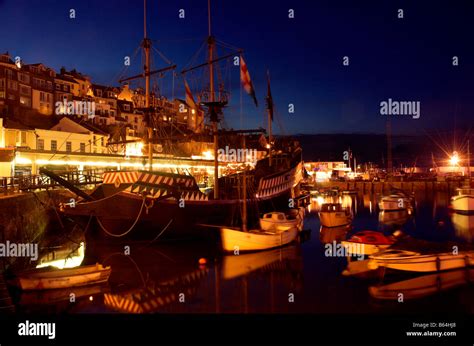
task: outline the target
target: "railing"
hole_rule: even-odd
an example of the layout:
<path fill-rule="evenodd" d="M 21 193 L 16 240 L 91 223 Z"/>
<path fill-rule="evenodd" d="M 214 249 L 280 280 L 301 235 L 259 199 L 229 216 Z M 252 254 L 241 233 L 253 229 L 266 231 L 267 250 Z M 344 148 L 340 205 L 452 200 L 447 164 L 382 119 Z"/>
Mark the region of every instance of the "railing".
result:
<path fill-rule="evenodd" d="M 0 192 L 11 193 L 34 190 L 61 187 L 59 183 L 44 175 L 21 175 L 23 176 L 7 177 L 0 177 Z M 102 183 L 102 171 L 92 170 L 94 171 L 83 171 L 55 172 L 69 182 L 75 185 L 93 185 Z"/>

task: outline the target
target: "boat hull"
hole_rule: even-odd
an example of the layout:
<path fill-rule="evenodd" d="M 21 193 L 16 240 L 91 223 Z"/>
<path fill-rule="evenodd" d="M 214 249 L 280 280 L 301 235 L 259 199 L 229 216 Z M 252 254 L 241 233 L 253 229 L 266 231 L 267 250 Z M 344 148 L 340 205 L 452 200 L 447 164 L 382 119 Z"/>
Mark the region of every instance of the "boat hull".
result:
<path fill-rule="evenodd" d="M 232 252 L 236 251 L 240 252 L 245 251 L 257 251 L 275 248 L 283 246 L 292 242 L 297 238 L 298 232 L 296 228 L 274 233 L 258 231 L 258 232 L 253 231 L 245 232 L 239 230 L 222 227 L 220 231 L 222 250 L 226 252 Z"/>
<path fill-rule="evenodd" d="M 111 268 L 98 265 L 93 265 L 80 268 L 75 268 L 49 271 L 43 270 L 34 271 L 25 274 L 21 274 L 17 279 L 18 285 L 21 289 L 26 291 L 31 290 L 37 290 L 58 289 L 83 286 L 107 282 L 111 272 Z"/>
<path fill-rule="evenodd" d="M 378 267 L 383 267 L 402 271 L 421 272 L 434 272 L 462 268 L 474 265 L 474 252 L 470 252 L 468 253 L 460 253 L 456 255 L 449 253 L 445 253 L 425 255 L 418 255 L 394 257 L 387 257 L 382 254 L 371 256 L 370 266 L 374 269 Z"/>
<path fill-rule="evenodd" d="M 455 212 L 463 214 L 474 214 L 474 196 L 468 195 L 461 195 L 459 196 L 453 196 L 451 200 L 452 208 Z"/>

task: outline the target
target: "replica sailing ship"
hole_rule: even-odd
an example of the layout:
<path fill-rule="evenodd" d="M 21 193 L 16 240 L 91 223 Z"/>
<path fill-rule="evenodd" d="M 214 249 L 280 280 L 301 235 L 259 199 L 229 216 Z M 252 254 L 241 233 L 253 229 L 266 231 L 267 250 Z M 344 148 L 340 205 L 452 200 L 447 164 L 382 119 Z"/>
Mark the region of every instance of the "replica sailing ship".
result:
<path fill-rule="evenodd" d="M 227 104 L 228 98 L 221 88 L 215 89 L 214 73 L 218 62 L 235 56 L 236 52 L 220 58 L 216 56 L 216 39 L 211 35 L 210 0 L 208 4 L 209 16 L 209 34 L 207 38 L 207 61 L 203 64 L 182 71 L 182 75 L 197 68 L 208 68 L 209 78 L 209 89 L 201 99 L 199 104 L 194 101 L 189 86 L 185 83 L 187 105 L 199 113 L 205 108 L 207 116 L 210 121 L 214 155 L 214 181 L 212 193 L 208 194 L 201 192 L 194 176 L 153 170 L 153 145 L 158 140 L 153 129 L 157 125 L 153 107 L 150 107 L 150 75 L 156 71 L 150 71 L 150 55 L 151 41 L 146 34 L 146 1 L 145 5 L 145 30 L 142 46 L 145 57 L 144 69 L 146 100 L 145 116 L 148 122 L 148 162 L 149 170 L 107 172 L 103 174 L 103 183 L 89 194 L 82 194 L 79 200 L 73 204 L 62 205 L 61 210 L 65 215 L 81 220 L 83 224 L 89 224 L 92 218 L 96 218 L 98 224 L 107 235 L 113 237 L 131 236 L 141 238 L 152 238 L 156 236 L 175 238 L 200 236 L 200 231 L 197 225 L 230 225 L 239 223 L 239 206 L 243 203 L 238 187 L 242 172 L 219 177 L 219 143 L 222 136 L 233 136 L 237 137 L 254 134 L 263 130 L 249 130 L 231 131 L 219 130 L 219 122 L 222 117 L 223 109 Z M 299 196 L 299 184 L 302 179 L 302 149 L 295 143 L 278 148 L 271 132 L 271 126 L 273 118 L 273 102 L 268 78 L 267 110 L 269 135 L 266 147 L 268 154 L 265 158 L 258 160 L 253 168 L 247 171 L 247 192 L 250 212 L 249 223 L 258 222 L 259 213 L 288 209 L 291 199 Z M 241 55 L 243 51 L 239 50 L 240 58 L 240 73 L 243 88 L 256 99 L 249 73 Z"/>

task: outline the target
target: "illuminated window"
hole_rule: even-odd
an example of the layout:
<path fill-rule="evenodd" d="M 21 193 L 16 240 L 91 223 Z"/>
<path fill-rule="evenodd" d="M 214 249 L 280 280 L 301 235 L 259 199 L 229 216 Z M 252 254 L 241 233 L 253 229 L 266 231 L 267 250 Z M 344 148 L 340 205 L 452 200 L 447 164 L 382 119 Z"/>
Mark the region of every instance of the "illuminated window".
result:
<path fill-rule="evenodd" d="M 67 143 L 66 141 L 66 151 L 68 152 L 72 152 L 72 144 L 69 140 Z"/>
<path fill-rule="evenodd" d="M 57 141 L 55 140 L 51 140 L 51 151 L 57 151 Z"/>
<path fill-rule="evenodd" d="M 80 143 L 80 151 L 81 153 L 85 153 L 85 143 Z"/>
<path fill-rule="evenodd" d="M 37 150 L 44 150 L 44 140 L 42 139 L 37 139 Z"/>

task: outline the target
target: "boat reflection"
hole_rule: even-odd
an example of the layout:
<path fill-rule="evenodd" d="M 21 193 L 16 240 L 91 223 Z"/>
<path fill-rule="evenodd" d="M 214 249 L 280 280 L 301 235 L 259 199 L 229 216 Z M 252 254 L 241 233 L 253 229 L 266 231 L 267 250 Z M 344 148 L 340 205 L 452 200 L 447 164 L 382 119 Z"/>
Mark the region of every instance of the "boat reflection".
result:
<path fill-rule="evenodd" d="M 324 244 L 336 242 L 340 242 L 346 239 L 346 236 L 348 232 L 352 229 L 352 225 L 344 225 L 346 226 L 334 227 L 327 227 L 321 226 L 320 229 L 320 241 Z"/>
<path fill-rule="evenodd" d="M 27 312 L 39 312 L 44 313 L 47 311 L 57 313 L 73 310 L 82 310 L 102 299 L 104 293 L 109 291 L 110 289 L 108 284 L 97 284 L 86 286 L 61 289 L 34 291 L 28 291 L 22 292 L 18 303 L 20 311 Z"/>
<path fill-rule="evenodd" d="M 412 214 L 412 210 L 410 209 L 403 209 L 405 210 L 391 211 L 380 211 L 379 216 L 379 222 L 382 224 L 386 226 L 401 226 L 403 225 L 408 221 Z"/>
<path fill-rule="evenodd" d="M 221 276 L 224 280 L 228 280 L 245 275 L 258 270 L 263 271 L 273 270 L 280 266 L 291 265 L 292 262 L 301 260 L 300 250 L 298 245 L 291 245 L 282 248 L 255 253 L 235 255 L 227 255 L 222 258 L 221 272 Z"/>
<path fill-rule="evenodd" d="M 117 293 L 106 293 L 104 296 L 104 305 L 109 308 L 115 311 L 125 313 L 150 313 L 162 311 L 171 305 L 178 303 L 184 303 L 196 294 L 200 281 L 208 275 L 208 268 L 200 268 L 181 275 L 178 275 L 170 280 L 157 282 L 150 280 L 142 288 L 132 289 Z"/>
<path fill-rule="evenodd" d="M 418 299 L 457 287 L 471 283 L 474 279 L 474 269 L 461 269 L 456 270 L 427 275 L 380 286 L 373 286 L 369 287 L 369 294 L 374 298 L 382 300 L 398 301 L 400 293 L 403 294 L 403 299 Z"/>
<path fill-rule="evenodd" d="M 474 241 L 474 215 L 468 215 L 456 213 L 451 214 L 451 218 L 455 231 L 456 236 L 470 243 Z"/>
<path fill-rule="evenodd" d="M 345 276 L 350 276 L 364 278 L 370 278 L 379 277 L 382 272 L 381 268 L 373 269 L 369 267 L 369 259 L 360 260 L 355 257 L 348 257 L 348 261 L 346 269 L 343 270 L 342 275 Z"/>

